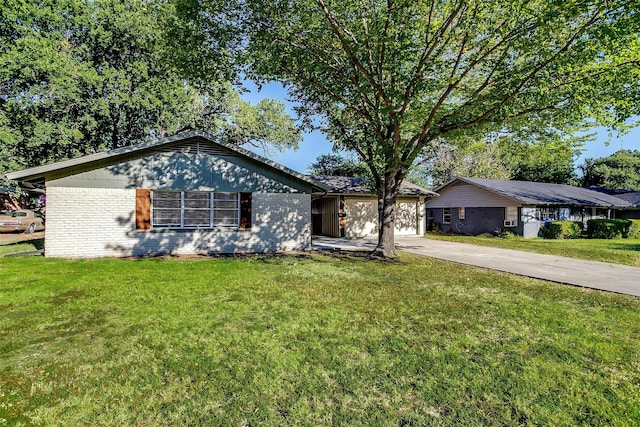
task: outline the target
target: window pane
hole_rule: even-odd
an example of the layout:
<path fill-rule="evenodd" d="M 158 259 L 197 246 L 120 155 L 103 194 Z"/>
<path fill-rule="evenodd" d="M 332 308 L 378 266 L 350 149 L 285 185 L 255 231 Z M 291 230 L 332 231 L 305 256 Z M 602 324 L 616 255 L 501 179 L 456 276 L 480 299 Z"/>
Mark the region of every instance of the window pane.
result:
<path fill-rule="evenodd" d="M 165 191 L 153 191 L 153 204 L 154 208 L 175 208 L 179 209 L 181 202 L 181 192 Z"/>
<path fill-rule="evenodd" d="M 214 225 L 231 226 L 238 225 L 238 210 L 216 210 L 214 213 Z"/>
<path fill-rule="evenodd" d="M 210 209 L 210 193 L 206 192 L 185 192 L 184 197 L 184 202 L 185 208 L 191 208 Z"/>
<path fill-rule="evenodd" d="M 237 200 L 238 196 L 238 193 L 214 193 L 214 198 L 216 201 L 221 200 Z"/>
<path fill-rule="evenodd" d="M 180 226 L 180 210 L 160 209 L 154 209 L 152 221 L 153 225 L 174 226 Z"/>
<path fill-rule="evenodd" d="M 215 203 L 215 208 L 218 209 L 237 209 L 238 205 L 238 204 L 237 200 L 227 201 L 222 201 L 216 200 Z"/>
<path fill-rule="evenodd" d="M 206 209 L 207 210 L 185 210 L 184 215 L 184 227 L 203 226 L 210 226 L 210 210 Z"/>

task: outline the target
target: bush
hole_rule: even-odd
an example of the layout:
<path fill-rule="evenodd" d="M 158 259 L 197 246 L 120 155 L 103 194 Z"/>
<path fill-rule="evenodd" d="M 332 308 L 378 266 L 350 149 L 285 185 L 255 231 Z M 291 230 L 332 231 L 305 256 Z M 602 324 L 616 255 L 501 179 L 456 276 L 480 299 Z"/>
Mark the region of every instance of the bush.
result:
<path fill-rule="evenodd" d="M 628 238 L 635 239 L 640 239 L 640 220 L 631 220 L 632 223 L 629 229 L 628 236 Z"/>
<path fill-rule="evenodd" d="M 584 226 L 582 222 L 564 221 L 555 221 L 547 224 L 545 227 L 541 228 L 541 232 L 544 239 L 573 239 L 582 237 L 583 229 Z"/>
<path fill-rule="evenodd" d="M 502 230 L 497 230 L 496 237 L 506 239 L 516 239 L 520 237 L 511 231 L 504 229 L 500 229 Z"/>
<path fill-rule="evenodd" d="M 592 219 L 587 222 L 587 233 L 589 238 L 606 239 L 627 238 L 632 224 L 632 220 L 620 219 Z"/>

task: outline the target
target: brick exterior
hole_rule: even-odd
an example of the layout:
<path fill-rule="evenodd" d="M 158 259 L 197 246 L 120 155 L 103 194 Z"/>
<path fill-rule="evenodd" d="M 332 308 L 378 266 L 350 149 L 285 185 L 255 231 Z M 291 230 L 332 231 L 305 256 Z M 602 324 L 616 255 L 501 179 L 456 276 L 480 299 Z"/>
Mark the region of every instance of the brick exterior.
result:
<path fill-rule="evenodd" d="M 494 207 L 488 208 L 473 208 L 467 207 L 465 210 L 465 219 L 459 219 L 458 207 L 451 207 L 451 222 L 448 224 L 443 223 L 443 208 L 433 208 L 427 207 L 431 212 L 434 223 L 430 225 L 432 230 L 435 224 L 441 231 L 469 235 L 476 235 L 484 233 L 492 233 L 496 230 L 504 229 L 505 208 Z M 521 234 L 521 221 L 518 221 L 518 227 L 508 228 L 507 229 L 517 234 Z"/>
<path fill-rule="evenodd" d="M 132 256 L 170 254 L 205 254 L 228 253 L 269 252 L 310 249 L 311 243 L 310 209 L 311 205 L 310 195 L 299 193 L 254 193 L 252 197 L 252 230 L 242 231 L 222 228 L 190 231 L 163 230 L 135 231 L 135 209 L 136 193 L 134 189 L 49 187 L 47 191 L 47 211 L 45 256 L 52 257 L 87 258 L 110 256 Z"/>

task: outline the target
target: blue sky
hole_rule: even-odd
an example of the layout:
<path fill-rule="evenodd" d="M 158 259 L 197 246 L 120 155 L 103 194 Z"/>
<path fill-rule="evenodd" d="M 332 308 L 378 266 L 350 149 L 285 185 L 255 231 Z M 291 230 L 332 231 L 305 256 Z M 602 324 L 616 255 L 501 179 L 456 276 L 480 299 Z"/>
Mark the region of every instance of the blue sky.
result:
<path fill-rule="evenodd" d="M 332 149 L 332 145 L 321 132 L 304 133 L 298 150 L 288 150 L 270 156 L 273 160 L 297 171 L 305 173 L 310 163 L 314 162 L 319 155 L 330 153 Z M 633 149 L 640 150 L 640 126 L 621 136 L 611 134 L 605 129 L 598 129 L 596 140 L 587 144 L 583 147 L 584 151 L 577 161 L 576 166 L 584 162 L 584 158 L 594 158 L 607 156 L 621 149 Z M 255 103 L 264 98 L 272 98 L 279 99 L 287 104 L 287 110 L 291 115 L 295 116 L 293 109 L 294 103 L 288 101 L 286 91 L 279 83 L 271 83 L 262 87 L 260 92 L 252 82 L 245 81 L 245 86 L 249 91 L 241 95 L 250 102 Z"/>

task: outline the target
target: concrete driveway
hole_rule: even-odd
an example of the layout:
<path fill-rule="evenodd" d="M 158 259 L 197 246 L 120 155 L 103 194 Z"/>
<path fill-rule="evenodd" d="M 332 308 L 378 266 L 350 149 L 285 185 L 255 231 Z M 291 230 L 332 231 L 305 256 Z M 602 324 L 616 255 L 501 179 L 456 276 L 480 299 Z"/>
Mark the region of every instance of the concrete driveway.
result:
<path fill-rule="evenodd" d="M 640 268 L 592 261 L 587 261 L 563 257 L 512 250 L 487 247 L 468 244 L 428 239 L 417 236 L 396 236 L 396 243 L 398 250 L 464 264 L 536 278 L 559 283 L 636 296 L 640 296 Z M 347 250 L 367 250 L 375 247 L 375 240 L 362 240 L 330 239 L 320 237 L 314 239 L 314 247 L 321 249 L 333 248 Z"/>

